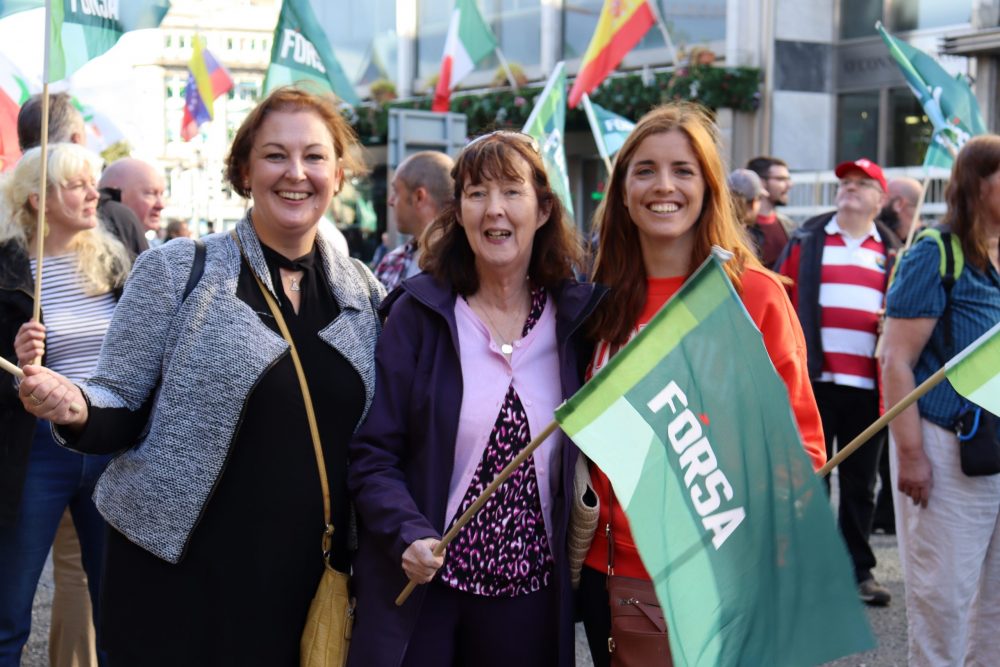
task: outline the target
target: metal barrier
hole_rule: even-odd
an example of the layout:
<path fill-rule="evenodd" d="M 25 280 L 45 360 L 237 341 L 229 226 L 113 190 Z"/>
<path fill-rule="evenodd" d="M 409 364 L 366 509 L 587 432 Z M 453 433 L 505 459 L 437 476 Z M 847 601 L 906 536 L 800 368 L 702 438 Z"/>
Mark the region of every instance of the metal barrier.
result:
<path fill-rule="evenodd" d="M 795 172 L 791 174 L 792 186 L 789 195 L 789 204 L 780 209 L 782 213 L 799 222 L 836 208 L 835 201 L 838 179 L 832 170 L 811 172 Z M 921 211 L 921 216 L 924 220 L 939 219 L 945 212 L 944 192 L 951 170 L 939 168 L 931 168 L 928 189 Z M 887 168 L 884 172 L 887 180 L 900 177 L 910 177 L 923 182 L 927 174 L 923 167 Z"/>

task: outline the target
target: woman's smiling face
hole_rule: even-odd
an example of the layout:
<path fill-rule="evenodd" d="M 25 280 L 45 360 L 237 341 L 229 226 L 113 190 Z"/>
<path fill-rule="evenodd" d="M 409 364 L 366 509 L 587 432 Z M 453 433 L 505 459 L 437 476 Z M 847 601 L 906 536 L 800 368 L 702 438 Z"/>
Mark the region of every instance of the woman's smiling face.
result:
<path fill-rule="evenodd" d="M 261 124 L 254 139 L 246 179 L 252 193 L 254 205 L 254 223 L 277 235 L 287 234 L 296 235 L 316 225 L 338 190 L 343 176 L 332 135 L 319 115 L 310 111 L 281 111 L 271 113 Z"/>
<path fill-rule="evenodd" d="M 487 173 L 477 185 L 467 179 L 461 193 L 459 222 L 463 227 L 479 268 L 502 272 L 508 271 L 526 274 L 530 261 L 535 233 L 547 220 L 551 210 L 541 207 L 532 180 L 531 166 L 521 156 L 513 158 L 518 179 L 501 178 L 496 180 Z"/>
<path fill-rule="evenodd" d="M 641 246 L 681 240 L 693 239 L 695 226 L 701 215 L 706 187 L 699 161 L 686 134 L 678 130 L 670 130 L 648 136 L 639 144 L 627 166 L 624 185 L 625 205 L 632 221 L 637 226 Z"/>

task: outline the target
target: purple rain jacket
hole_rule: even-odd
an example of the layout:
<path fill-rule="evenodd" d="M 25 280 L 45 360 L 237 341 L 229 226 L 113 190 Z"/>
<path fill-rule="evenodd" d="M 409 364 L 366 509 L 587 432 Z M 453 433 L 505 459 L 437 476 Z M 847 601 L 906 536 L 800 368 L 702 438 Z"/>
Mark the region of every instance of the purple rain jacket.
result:
<path fill-rule="evenodd" d="M 443 534 L 463 388 L 457 347 L 458 335 L 454 312 L 456 293 L 426 273 L 406 281 L 383 302 L 382 312 L 389 315 L 376 348 L 376 394 L 367 419 L 350 445 L 349 483 L 359 519 L 359 549 L 355 557 L 353 585 L 357 606 L 348 664 L 352 666 L 395 666 L 401 664 L 425 597 L 425 587 L 419 586 L 401 608 L 393 602 L 408 582 L 401 565 L 403 552 L 415 540 Z M 556 304 L 556 327 L 563 394 L 567 399 L 580 387 L 590 349 L 584 338 L 582 325 L 606 293 L 603 287 L 566 280 L 550 293 Z M 553 500 L 553 554 L 556 570 L 554 581 L 559 601 L 559 664 L 569 667 L 575 663 L 572 596 L 566 552 L 566 536 L 569 519 L 569 497 L 578 450 L 564 434 L 561 487 Z"/>

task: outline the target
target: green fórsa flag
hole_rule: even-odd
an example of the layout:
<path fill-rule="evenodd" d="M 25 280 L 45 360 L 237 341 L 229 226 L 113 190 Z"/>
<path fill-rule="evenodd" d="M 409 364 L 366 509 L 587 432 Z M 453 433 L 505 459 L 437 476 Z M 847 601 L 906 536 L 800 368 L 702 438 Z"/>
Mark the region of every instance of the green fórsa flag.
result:
<path fill-rule="evenodd" d="M 879 21 L 876 28 L 903 74 L 913 92 L 920 102 L 933 127 L 933 134 L 924 165 L 951 168 L 953 157 L 970 137 L 987 132 L 975 96 L 965 81 L 950 75 L 928 54 L 889 34 Z"/>
<path fill-rule="evenodd" d="M 333 91 L 343 102 L 356 105 L 360 101 L 352 85 L 335 57 L 327 35 L 317 18 L 309 0 L 284 0 L 274 35 L 270 64 L 266 73 L 264 85 L 265 94 L 281 86 L 307 81 L 319 86 L 322 90 Z"/>
<path fill-rule="evenodd" d="M 650 574 L 667 620 L 674 665 L 744 665 L 795 666 L 818 664 L 873 647 L 875 643 L 857 594 L 853 571 L 831 513 L 828 497 L 802 446 L 785 387 L 770 360 L 760 334 L 741 303 L 717 256 L 710 256 L 647 326 L 585 386 L 557 410 L 556 419 L 581 450 L 607 475 L 626 514 L 644 566 Z"/>
<path fill-rule="evenodd" d="M 570 194 L 568 171 L 564 147 L 566 108 L 566 78 L 564 62 L 560 61 L 555 67 L 525 124 L 523 132 L 532 136 L 538 142 L 548 177 L 553 189 L 560 198 L 568 214 L 573 216 L 573 206 Z"/>
<path fill-rule="evenodd" d="M 589 95 L 584 95 L 582 99 L 585 111 L 601 155 L 610 159 L 618 152 L 635 126 L 635 123 L 590 101 Z"/>
<path fill-rule="evenodd" d="M 70 75 L 86 63 L 109 50 L 125 32 L 159 26 L 170 7 L 169 0 L 51 0 L 46 5 L 48 9 L 48 29 L 46 82 L 58 81 Z"/>

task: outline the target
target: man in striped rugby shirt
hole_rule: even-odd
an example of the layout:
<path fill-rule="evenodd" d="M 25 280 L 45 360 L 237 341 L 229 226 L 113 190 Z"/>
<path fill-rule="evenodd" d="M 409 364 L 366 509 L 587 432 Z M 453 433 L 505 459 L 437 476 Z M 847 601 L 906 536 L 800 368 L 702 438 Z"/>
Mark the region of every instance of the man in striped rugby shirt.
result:
<path fill-rule="evenodd" d="M 794 281 L 789 290 L 806 338 L 809 371 L 823 423 L 828 456 L 834 453 L 834 442 L 842 448 L 879 417 L 879 404 L 876 361 L 874 355 L 880 311 L 883 307 L 893 257 L 900 244 L 898 238 L 876 218 L 887 199 L 887 182 L 880 167 L 866 158 L 840 164 L 834 171 L 840 180 L 836 198 L 837 210 L 808 220 L 793 235 L 776 263 L 776 270 Z M 861 598 L 870 605 L 888 605 L 890 593 L 874 579 L 875 556 L 869 544 L 874 508 L 874 489 L 879 457 L 886 438 L 884 430 L 838 466 L 840 494 L 839 525 L 854 565 Z"/>

